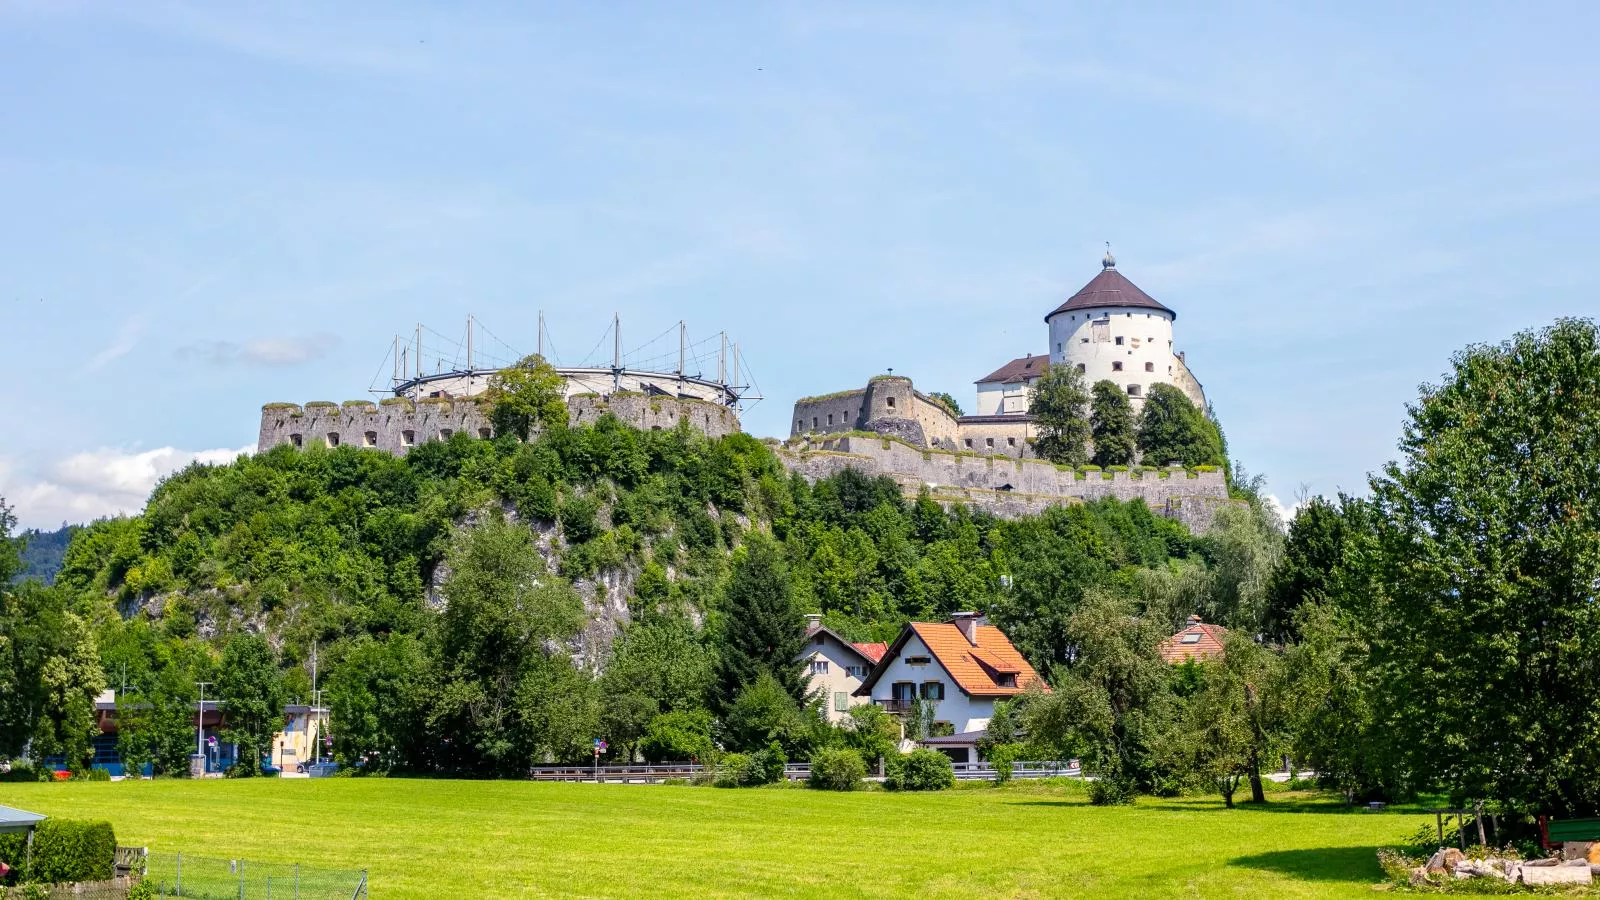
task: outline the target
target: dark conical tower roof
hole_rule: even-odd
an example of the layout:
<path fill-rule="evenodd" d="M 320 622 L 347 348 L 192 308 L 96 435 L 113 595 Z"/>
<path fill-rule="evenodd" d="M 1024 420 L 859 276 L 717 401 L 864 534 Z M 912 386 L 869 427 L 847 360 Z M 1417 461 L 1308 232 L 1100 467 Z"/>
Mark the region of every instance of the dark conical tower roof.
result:
<path fill-rule="evenodd" d="M 1047 324 L 1054 316 L 1065 312 L 1112 307 L 1149 309 L 1166 313 L 1176 319 L 1176 313 L 1151 297 L 1116 270 L 1114 260 L 1108 251 L 1100 273 L 1064 303 L 1045 316 Z"/>

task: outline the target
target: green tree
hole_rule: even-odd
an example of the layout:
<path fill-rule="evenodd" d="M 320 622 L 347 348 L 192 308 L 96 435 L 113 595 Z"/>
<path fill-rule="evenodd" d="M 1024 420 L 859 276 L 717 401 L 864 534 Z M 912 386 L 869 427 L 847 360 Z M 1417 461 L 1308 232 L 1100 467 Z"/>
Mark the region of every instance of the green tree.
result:
<path fill-rule="evenodd" d="M 717 680 L 720 696 L 730 701 L 767 674 L 797 703 L 805 697 L 807 688 L 800 654 L 805 644 L 803 615 L 795 602 L 788 570 L 779 544 L 759 534 L 752 534 L 749 542 L 735 558 L 731 579 L 723 596 L 723 634 L 717 668 Z"/>
<path fill-rule="evenodd" d="M 240 774 L 253 775 L 260 773 L 262 763 L 271 751 L 273 738 L 284 726 L 285 691 L 277 653 L 264 636 L 250 633 L 235 633 L 225 644 L 217 671 L 217 695 L 220 702 L 225 726 L 219 737 L 222 741 L 237 745 L 236 765 Z"/>
<path fill-rule="evenodd" d="M 749 752 L 761 750 L 776 741 L 791 753 L 805 753 L 811 744 L 810 724 L 806 714 L 797 704 L 793 697 L 770 672 L 763 672 L 738 694 L 724 718 L 723 725 L 726 746 L 736 751 Z"/>
<path fill-rule="evenodd" d="M 362 764 L 372 771 L 424 768 L 432 762 L 432 750 L 427 735 L 426 718 L 437 681 L 436 664 L 421 641 L 411 634 L 396 633 L 381 637 L 362 635 L 336 650 L 334 665 L 324 684 L 324 701 L 328 708 L 336 758 L 347 765 Z"/>
<path fill-rule="evenodd" d="M 709 762 L 716 752 L 711 734 L 713 723 L 710 712 L 702 709 L 669 712 L 659 715 L 652 720 L 639 744 L 639 752 L 650 764 L 668 761 L 690 761 Z"/>
<path fill-rule="evenodd" d="M 1187 716 L 1178 724 L 1183 731 L 1177 738 L 1184 746 L 1194 774 L 1217 785 L 1227 807 L 1233 808 L 1235 791 L 1243 781 L 1249 783 L 1253 802 L 1264 803 L 1266 799 L 1261 773 L 1285 745 L 1287 726 L 1282 660 L 1237 632 L 1228 638 L 1223 658 L 1204 663 L 1201 690 L 1188 700 Z"/>
<path fill-rule="evenodd" d="M 12 537 L 12 530 L 17 523 L 13 510 L 5 501 L 4 497 L 0 497 L 0 595 L 10 591 L 13 578 L 22 571 L 21 542 Z"/>
<path fill-rule="evenodd" d="M 1094 452 L 1092 462 L 1098 466 L 1131 465 L 1135 458 L 1136 424 L 1133 409 L 1126 393 L 1110 380 L 1102 380 L 1095 383 L 1092 389 L 1091 421 Z"/>
<path fill-rule="evenodd" d="M 430 730 L 453 737 L 448 749 L 441 748 L 446 767 L 508 774 L 521 772 L 541 757 L 573 755 L 577 747 L 596 736 L 595 701 L 586 679 L 580 687 L 571 663 L 558 644 L 574 637 L 582 624 L 582 601 L 568 583 L 547 573 L 528 529 L 492 516 L 457 535 L 448 558 L 450 576 L 442 588 L 447 604 L 441 623 L 440 646 L 441 688 L 429 714 Z M 567 697 L 556 687 L 577 692 Z"/>
<path fill-rule="evenodd" d="M 542 356 L 530 355 L 491 377 L 487 394 L 491 406 L 489 416 L 496 434 L 511 435 L 527 440 L 536 428 L 567 424 L 567 411 L 564 399 L 565 382 L 557 371 Z"/>
<path fill-rule="evenodd" d="M 1030 389 L 1029 412 L 1037 425 L 1038 435 L 1033 448 L 1040 457 L 1058 464 L 1077 465 L 1086 462 L 1091 432 L 1088 409 L 1090 397 L 1084 385 L 1082 374 L 1070 365 L 1049 365 Z"/>
<path fill-rule="evenodd" d="M 1155 749 L 1172 716 L 1168 665 L 1160 658 L 1156 647 L 1168 634 L 1166 622 L 1138 614 L 1133 601 L 1102 591 L 1093 591 L 1066 624 L 1073 647 L 1071 665 L 1053 683 L 1054 690 L 1029 702 L 1023 717 L 1030 740 L 1057 751 L 1058 758 L 1081 757 L 1087 772 L 1106 783 L 1107 789 L 1096 796 L 1106 802 L 1131 802 L 1134 789 L 1153 784 Z"/>
<path fill-rule="evenodd" d="M 34 751 L 41 757 L 61 756 L 72 771 L 86 771 L 91 765 L 93 754 L 92 741 L 99 731 L 95 713 L 95 700 L 105 688 L 105 679 L 99 663 L 98 650 L 93 633 L 82 619 L 68 613 L 63 620 L 66 630 L 61 637 L 62 652 L 51 656 L 45 661 L 39 676 L 41 698 L 37 723 L 32 734 Z"/>
<path fill-rule="evenodd" d="M 874 768 L 881 761 L 898 754 L 898 749 L 902 734 L 902 727 L 899 720 L 876 703 L 864 703 L 851 707 L 842 728 L 845 743 L 860 754 L 861 758 Z"/>
<path fill-rule="evenodd" d="M 1201 551 L 1211 562 L 1207 580 L 1208 589 L 1199 609 L 1208 620 L 1252 634 L 1260 633 L 1266 611 L 1268 586 L 1282 552 L 1283 539 L 1276 516 L 1260 504 L 1244 506 L 1231 506 L 1218 510 L 1211 529 L 1198 541 Z"/>
<path fill-rule="evenodd" d="M 1522 332 L 1500 345 L 1471 347 L 1456 356 L 1443 383 L 1424 386 L 1403 428 L 1400 458 L 1372 480 L 1373 501 L 1379 516 L 1380 588 L 1393 607 L 1387 631 L 1374 642 L 1375 663 L 1387 676 L 1382 701 L 1401 713 L 1393 738 L 1410 751 L 1416 769 L 1433 772 L 1455 799 L 1486 798 L 1563 817 L 1600 812 L 1600 734 L 1593 717 L 1594 673 L 1600 670 L 1600 473 L 1600 341 L 1594 321 L 1565 319 L 1544 330 Z"/>
<path fill-rule="evenodd" d="M 1137 444 L 1147 464 L 1160 465 L 1177 462 L 1190 467 L 1205 465 L 1223 466 L 1227 462 L 1219 431 L 1181 390 L 1167 384 L 1155 384 L 1151 388 L 1139 417 Z"/>
<path fill-rule="evenodd" d="M 947 408 L 951 415 L 959 418 L 964 414 L 959 403 L 951 394 L 944 392 L 933 392 L 929 396 L 943 405 Z"/>
<path fill-rule="evenodd" d="M 1279 643 L 1296 643 L 1300 637 L 1295 622 L 1299 610 L 1306 602 L 1315 602 L 1330 596 L 1330 583 L 1344 563 L 1348 527 L 1347 519 L 1359 506 L 1359 502 L 1343 497 L 1336 503 L 1322 497 L 1312 497 L 1302 504 L 1289 526 L 1283 550 L 1267 584 L 1262 626 L 1265 636 Z"/>

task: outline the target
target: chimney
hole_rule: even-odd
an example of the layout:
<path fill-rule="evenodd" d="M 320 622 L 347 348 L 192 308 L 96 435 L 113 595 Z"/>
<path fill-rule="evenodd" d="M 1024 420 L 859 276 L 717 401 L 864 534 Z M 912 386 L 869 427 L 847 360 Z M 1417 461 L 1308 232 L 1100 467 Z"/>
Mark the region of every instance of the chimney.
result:
<path fill-rule="evenodd" d="M 806 626 L 806 630 L 808 634 L 822 628 L 822 614 L 805 614 Z"/>
<path fill-rule="evenodd" d="M 1192 627 L 1201 624 L 1202 620 L 1201 616 L 1197 614 L 1191 614 L 1187 620 L 1187 626 Z"/>
<path fill-rule="evenodd" d="M 981 614 L 974 612 L 957 612 L 952 615 L 952 624 L 956 625 L 972 646 L 978 645 L 976 628 Z"/>

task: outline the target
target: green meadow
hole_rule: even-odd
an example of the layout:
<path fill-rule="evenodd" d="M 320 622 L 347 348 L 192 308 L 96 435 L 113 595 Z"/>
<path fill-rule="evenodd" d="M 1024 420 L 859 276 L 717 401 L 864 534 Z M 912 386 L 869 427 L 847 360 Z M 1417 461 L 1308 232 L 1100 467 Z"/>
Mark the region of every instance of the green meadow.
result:
<path fill-rule="evenodd" d="M 373 900 L 452 897 L 701 897 L 750 896 L 835 897 L 1336 897 L 1368 895 L 1381 878 L 1374 849 L 1400 840 L 1432 818 L 1416 814 L 1351 812 L 1325 799 L 1276 793 L 1266 808 L 1225 810 L 1216 798 L 1141 799 L 1135 807 L 1090 807 L 1076 785 L 1017 784 L 962 789 L 934 794 L 832 793 L 783 788 L 730 790 L 699 787 L 476 781 L 335 778 L 0 785 L 0 803 L 56 816 L 110 820 L 120 843 L 159 851 L 368 871 Z"/>

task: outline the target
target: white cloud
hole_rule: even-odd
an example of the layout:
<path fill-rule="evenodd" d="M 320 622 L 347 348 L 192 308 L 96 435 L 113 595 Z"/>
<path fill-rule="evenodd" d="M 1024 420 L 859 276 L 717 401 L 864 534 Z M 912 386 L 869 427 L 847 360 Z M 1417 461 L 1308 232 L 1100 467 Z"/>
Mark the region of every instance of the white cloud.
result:
<path fill-rule="evenodd" d="M 1286 507 L 1276 495 L 1268 494 L 1263 497 L 1266 506 L 1277 515 L 1286 527 L 1295 517 L 1303 503 L 1297 501 Z"/>
<path fill-rule="evenodd" d="M 0 493 L 14 509 L 22 527 L 54 528 L 63 522 L 86 522 L 100 517 L 136 513 L 142 509 L 158 481 L 192 463 L 223 464 L 254 451 L 254 446 L 235 449 L 225 448 L 191 451 L 168 447 L 136 452 L 108 448 L 75 454 L 51 465 L 41 477 L 30 477 L 7 460 L 0 460 Z"/>
<path fill-rule="evenodd" d="M 241 364 L 268 367 L 279 367 L 297 365 L 323 358 L 339 344 L 338 338 L 330 334 L 315 334 L 302 337 L 262 338 L 241 344 L 228 341 L 203 341 L 181 347 L 175 354 L 182 360 L 196 360 L 209 365 L 222 366 Z"/>

